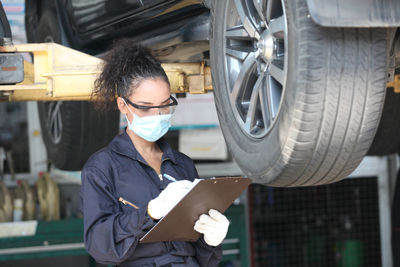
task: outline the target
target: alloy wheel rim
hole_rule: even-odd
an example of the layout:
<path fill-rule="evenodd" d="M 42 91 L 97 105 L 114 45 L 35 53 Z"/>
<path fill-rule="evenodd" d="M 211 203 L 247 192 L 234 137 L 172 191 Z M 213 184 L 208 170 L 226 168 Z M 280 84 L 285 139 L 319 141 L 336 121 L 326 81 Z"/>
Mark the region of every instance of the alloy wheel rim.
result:
<path fill-rule="evenodd" d="M 47 116 L 47 131 L 50 138 L 53 143 L 56 144 L 60 143 L 62 136 L 62 120 L 61 111 L 62 101 L 58 101 L 56 102 L 52 102 L 48 103 Z M 44 38 L 43 42 L 54 42 L 54 38 L 50 35 L 48 35 Z"/>
<path fill-rule="evenodd" d="M 225 77 L 231 106 L 235 117 L 240 127 L 250 138 L 261 138 L 268 134 L 277 119 L 281 106 L 286 84 L 288 59 L 287 50 L 287 21 L 283 1 L 279 0 L 229 0 L 225 12 L 225 20 L 223 45 Z"/>
<path fill-rule="evenodd" d="M 54 144 L 58 144 L 61 140 L 62 136 L 62 122 L 61 109 L 62 101 L 58 101 L 56 102 L 52 102 L 48 103 L 47 116 L 47 128 L 48 134 L 51 140 Z"/>

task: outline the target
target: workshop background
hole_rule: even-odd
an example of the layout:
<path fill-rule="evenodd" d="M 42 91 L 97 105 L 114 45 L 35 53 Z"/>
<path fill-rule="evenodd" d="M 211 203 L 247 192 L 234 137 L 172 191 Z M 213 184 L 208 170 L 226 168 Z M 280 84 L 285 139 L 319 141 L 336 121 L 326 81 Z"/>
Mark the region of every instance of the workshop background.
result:
<path fill-rule="evenodd" d="M 392 267 L 391 245 L 390 208 L 398 163 L 397 156 L 377 158 L 368 156 L 350 177 L 338 183 L 323 186 L 302 188 L 274 188 L 254 184 L 225 212 L 231 222 L 228 236 L 223 244 L 224 256 L 220 266 L 273 266 L 333 266 L 340 267 L 383 266 Z M 51 168 L 49 174 L 45 148 L 41 139 L 36 102 L 18 103 L 0 103 L 0 169 L 2 189 L 0 199 L 0 207 L 13 203 L 13 211 L 0 213 L 0 266 L 99 266 L 86 252 L 83 245 L 82 226 L 82 215 L 79 209 L 79 194 L 80 172 L 68 172 Z M 214 176 L 241 175 L 240 171 L 231 159 L 219 127 L 212 93 L 202 95 L 178 95 L 179 106 L 173 119 L 173 126 L 166 136 L 174 148 L 185 153 L 194 159 L 201 177 L 205 178 Z M 26 43 L 24 24 L 24 1 L 2 1 L 11 25 L 15 43 Z M 121 131 L 126 125 L 125 119 L 121 116 Z M 35 204 L 28 207 L 23 202 Z M 18 198 L 24 202 L 14 201 Z"/>

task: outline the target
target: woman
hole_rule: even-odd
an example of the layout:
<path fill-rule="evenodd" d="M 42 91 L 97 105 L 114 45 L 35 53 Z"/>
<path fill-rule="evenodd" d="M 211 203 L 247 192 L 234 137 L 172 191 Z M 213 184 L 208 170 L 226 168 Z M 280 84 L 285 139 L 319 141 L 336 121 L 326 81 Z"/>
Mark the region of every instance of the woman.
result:
<path fill-rule="evenodd" d="M 98 105 L 102 108 L 106 108 L 116 104 L 121 113 L 125 115 L 128 125 L 124 133 L 114 138 L 108 146 L 92 155 L 82 170 L 81 207 L 84 217 L 84 238 L 86 249 L 99 263 L 123 266 L 217 266 L 222 256 L 222 250 L 220 244 L 226 235 L 229 223 L 225 216 L 214 210 L 210 210 L 209 214 L 202 214 L 195 225 L 195 230 L 203 234 L 197 242 L 186 242 L 178 241 L 141 244 L 139 240 L 156 222 L 166 214 L 187 191 L 191 183 L 198 175 L 192 160 L 184 154 L 174 151 L 162 137 L 167 131 L 170 125 L 170 119 L 177 104 L 176 100 L 170 95 L 169 81 L 159 62 L 152 57 L 148 50 L 135 44 L 129 40 L 123 40 L 116 44 L 106 57 L 102 72 L 95 84 L 95 94 Z M 171 176 L 178 180 L 173 182 Z"/>

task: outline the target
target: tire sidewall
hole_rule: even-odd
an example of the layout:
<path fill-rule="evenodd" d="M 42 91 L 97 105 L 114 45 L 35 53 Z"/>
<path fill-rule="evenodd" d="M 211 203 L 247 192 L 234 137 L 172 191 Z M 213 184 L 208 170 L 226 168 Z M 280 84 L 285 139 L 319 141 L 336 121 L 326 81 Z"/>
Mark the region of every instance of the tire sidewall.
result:
<path fill-rule="evenodd" d="M 35 40 L 34 41 L 38 43 L 45 41 L 45 39 L 49 36 L 51 36 L 55 43 L 61 43 L 61 30 L 59 26 L 58 22 L 54 14 L 54 11 L 49 10 L 45 10 L 39 22 L 36 32 Z"/>
<path fill-rule="evenodd" d="M 63 146 L 65 135 L 64 130 L 67 125 L 63 125 L 61 133 L 61 139 L 59 143 L 55 144 L 49 134 L 49 131 L 47 127 L 48 111 L 49 103 L 43 102 L 38 102 L 38 108 L 43 141 L 46 145 L 46 149 L 48 154 L 48 158 L 51 159 L 56 166 L 59 166 L 64 159 L 60 158 L 59 151 L 63 151 Z M 55 43 L 60 43 L 61 39 L 60 30 L 58 26 L 57 20 L 53 14 L 52 10 L 46 9 L 41 17 L 37 28 L 34 42 L 39 43 L 44 41 L 50 36 Z M 65 115 L 63 111 L 64 107 L 61 104 L 60 111 L 61 115 L 61 119 L 64 123 L 65 119 Z"/>
<path fill-rule="evenodd" d="M 46 147 L 48 159 L 56 167 L 65 170 L 80 170 L 91 154 L 108 144 L 110 140 L 118 134 L 119 128 L 119 111 L 115 109 L 102 113 L 97 112 L 94 107 L 94 103 L 87 101 L 63 101 L 60 107 L 61 119 L 62 123 L 61 138 L 58 143 L 54 143 L 50 137 L 47 125 L 49 103 L 43 102 L 38 102 L 38 108 L 42 133 L 42 137 Z M 38 26 L 36 42 L 44 42 L 49 35 L 55 43 L 61 43 L 61 31 L 53 9 L 46 9 L 43 13 Z"/>
<path fill-rule="evenodd" d="M 39 103 L 38 107 L 40 119 L 40 123 L 42 131 L 42 137 L 46 145 L 46 149 L 48 154 L 48 157 L 55 166 L 62 169 L 69 169 L 66 164 L 68 161 L 68 153 L 71 149 L 71 147 L 65 144 L 76 144 L 76 146 L 80 146 L 78 140 L 73 143 L 74 136 L 71 136 L 71 133 L 66 129 L 70 128 L 75 127 L 79 124 L 70 124 L 73 120 L 70 119 L 76 114 L 81 114 L 83 110 L 82 109 L 82 102 L 78 101 L 63 101 L 60 107 L 61 120 L 62 122 L 61 138 L 58 143 L 54 143 L 49 133 L 47 125 L 48 110 L 49 104 L 48 102 Z M 77 132 L 81 131 L 80 127 L 79 129 L 74 129 L 78 131 Z M 73 171 L 76 168 L 72 168 Z"/>

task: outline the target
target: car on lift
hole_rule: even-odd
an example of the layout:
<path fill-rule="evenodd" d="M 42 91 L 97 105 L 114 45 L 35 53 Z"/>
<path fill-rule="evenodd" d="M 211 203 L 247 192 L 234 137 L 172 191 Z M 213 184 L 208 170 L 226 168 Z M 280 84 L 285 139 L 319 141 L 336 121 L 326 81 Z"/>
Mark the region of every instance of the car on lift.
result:
<path fill-rule="evenodd" d="M 400 142 L 400 113 L 399 97 L 386 85 L 399 67 L 399 50 L 400 2 L 395 0 L 380 1 L 376 0 L 356 1 L 316 0 L 133 0 L 26 0 L 26 27 L 28 42 L 57 42 L 101 58 L 115 39 L 130 37 L 151 48 L 161 62 L 204 62 L 211 67 L 215 100 L 221 127 L 230 152 L 244 174 L 252 178 L 254 182 L 276 186 L 300 186 L 326 184 L 341 180 L 352 172 L 367 153 L 381 155 L 398 151 Z M 90 154 L 106 144 L 118 131 L 118 111 L 98 115 L 89 102 L 65 102 L 39 103 L 42 132 L 50 160 L 59 168 L 70 170 L 80 169 Z M 386 90 L 390 94 L 385 103 Z"/>

